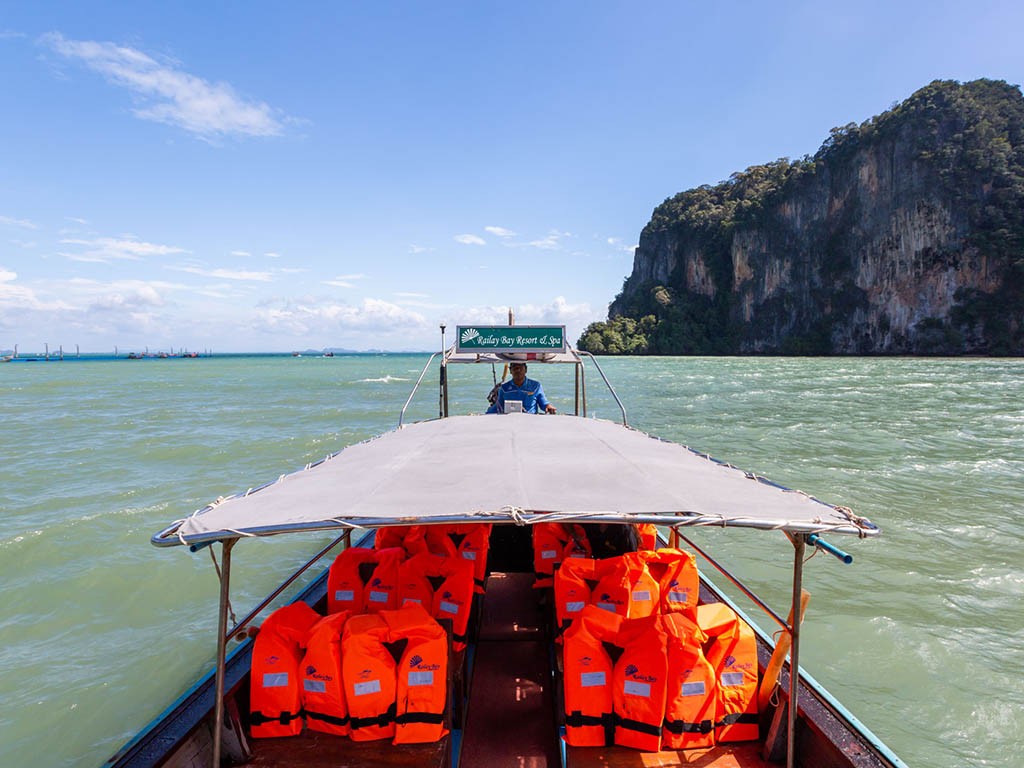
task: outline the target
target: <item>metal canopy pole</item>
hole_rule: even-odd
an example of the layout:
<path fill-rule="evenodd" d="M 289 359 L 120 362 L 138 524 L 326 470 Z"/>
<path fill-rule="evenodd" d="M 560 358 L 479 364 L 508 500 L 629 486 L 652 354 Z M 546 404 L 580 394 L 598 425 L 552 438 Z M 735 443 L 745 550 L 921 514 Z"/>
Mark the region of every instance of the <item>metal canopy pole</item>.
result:
<path fill-rule="evenodd" d="M 792 536 L 794 547 L 793 584 L 790 633 L 791 637 L 790 660 L 790 681 L 789 704 L 787 715 L 787 751 L 786 764 L 787 768 L 794 768 L 799 680 L 799 658 L 801 615 L 802 575 L 807 534 L 796 534 Z"/>
<path fill-rule="evenodd" d="M 235 538 L 222 541 L 222 565 L 220 577 L 220 590 L 215 689 L 215 717 L 213 739 L 213 754 L 212 767 L 219 768 L 221 762 L 221 746 L 224 712 L 224 691 L 226 656 L 229 590 L 231 559 L 231 550 L 235 543 Z"/>

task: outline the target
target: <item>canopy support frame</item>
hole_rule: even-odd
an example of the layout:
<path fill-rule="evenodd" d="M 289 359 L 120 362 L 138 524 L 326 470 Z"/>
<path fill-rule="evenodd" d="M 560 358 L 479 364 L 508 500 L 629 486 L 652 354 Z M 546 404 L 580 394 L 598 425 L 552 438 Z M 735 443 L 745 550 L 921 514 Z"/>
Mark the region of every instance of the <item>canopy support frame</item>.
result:
<path fill-rule="evenodd" d="M 794 768 L 796 753 L 796 728 L 798 705 L 800 632 L 801 624 L 801 601 L 803 586 L 803 568 L 807 534 L 795 534 L 790 536 L 794 546 L 794 557 L 792 583 L 792 603 L 788 630 L 791 638 L 790 657 L 790 686 L 787 716 L 787 749 L 786 764 L 787 768 Z"/>
<path fill-rule="evenodd" d="M 220 577 L 220 591 L 218 625 L 218 638 L 215 681 L 215 711 L 213 741 L 213 759 L 212 764 L 215 768 L 220 765 L 224 714 L 224 694 L 229 604 L 231 560 L 231 550 L 238 539 L 224 539 L 222 543 L 222 565 Z"/>

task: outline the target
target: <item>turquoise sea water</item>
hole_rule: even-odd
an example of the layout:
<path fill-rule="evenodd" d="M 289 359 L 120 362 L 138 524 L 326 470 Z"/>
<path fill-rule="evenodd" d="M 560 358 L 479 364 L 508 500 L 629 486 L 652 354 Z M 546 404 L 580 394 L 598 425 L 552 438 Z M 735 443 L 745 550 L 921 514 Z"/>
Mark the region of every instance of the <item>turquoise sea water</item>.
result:
<path fill-rule="evenodd" d="M 97 766 L 208 669 L 214 651 L 217 581 L 208 552 L 153 548 L 149 536 L 213 498 L 262 483 L 392 426 L 427 357 L 422 355 L 340 355 L 334 358 L 258 357 L 0 364 L 0 766 Z M 810 672 L 911 766 L 1019 766 L 1024 746 L 1024 642 L 1021 638 L 1024 557 L 1024 364 L 1022 360 L 658 358 L 603 361 L 636 427 L 686 444 L 869 517 L 884 529 L 879 540 L 832 539 L 856 557 L 849 567 L 821 554 L 808 561 L 804 584 L 812 593 L 801 660 Z M 785 616 L 792 548 L 780 533 L 705 530 L 692 533 Z M 243 541 L 235 550 L 232 603 L 240 616 L 329 536 Z M 453 371 L 451 412 L 480 411 L 491 382 L 490 368 Z M 530 368 L 563 411 L 568 410 L 574 388 L 567 370 Z M 617 408 L 590 377 L 591 415 L 614 419 Z M 411 419 L 437 415 L 437 388 L 427 386 L 412 406 Z"/>

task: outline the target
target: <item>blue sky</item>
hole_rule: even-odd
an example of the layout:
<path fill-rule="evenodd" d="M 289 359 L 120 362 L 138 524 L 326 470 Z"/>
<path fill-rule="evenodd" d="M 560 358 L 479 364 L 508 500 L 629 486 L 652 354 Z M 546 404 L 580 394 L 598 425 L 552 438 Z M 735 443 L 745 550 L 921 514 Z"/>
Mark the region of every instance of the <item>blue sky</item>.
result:
<path fill-rule="evenodd" d="M 436 349 L 439 324 L 502 322 L 511 305 L 519 323 L 565 323 L 573 340 L 590 321 L 600 320 L 632 268 L 633 249 L 655 206 L 678 192 L 778 158 L 813 154 L 834 126 L 866 120 L 935 79 L 1024 81 L 1024 5 L 1017 2 L 560 2 L 113 3 L 0 3 L 0 349 L 105 351 L 149 348 L 227 351 L 285 351 L 310 348 Z"/>

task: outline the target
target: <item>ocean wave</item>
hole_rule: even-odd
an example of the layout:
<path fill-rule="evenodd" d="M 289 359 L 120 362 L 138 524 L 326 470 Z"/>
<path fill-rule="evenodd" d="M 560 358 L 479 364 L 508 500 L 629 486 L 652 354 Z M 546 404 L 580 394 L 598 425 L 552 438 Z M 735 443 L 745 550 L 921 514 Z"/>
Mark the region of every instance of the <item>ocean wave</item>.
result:
<path fill-rule="evenodd" d="M 359 380 L 359 383 L 383 383 L 406 382 L 411 380 L 411 379 L 400 377 L 396 377 L 389 375 L 385 375 L 384 377 L 363 379 Z"/>

